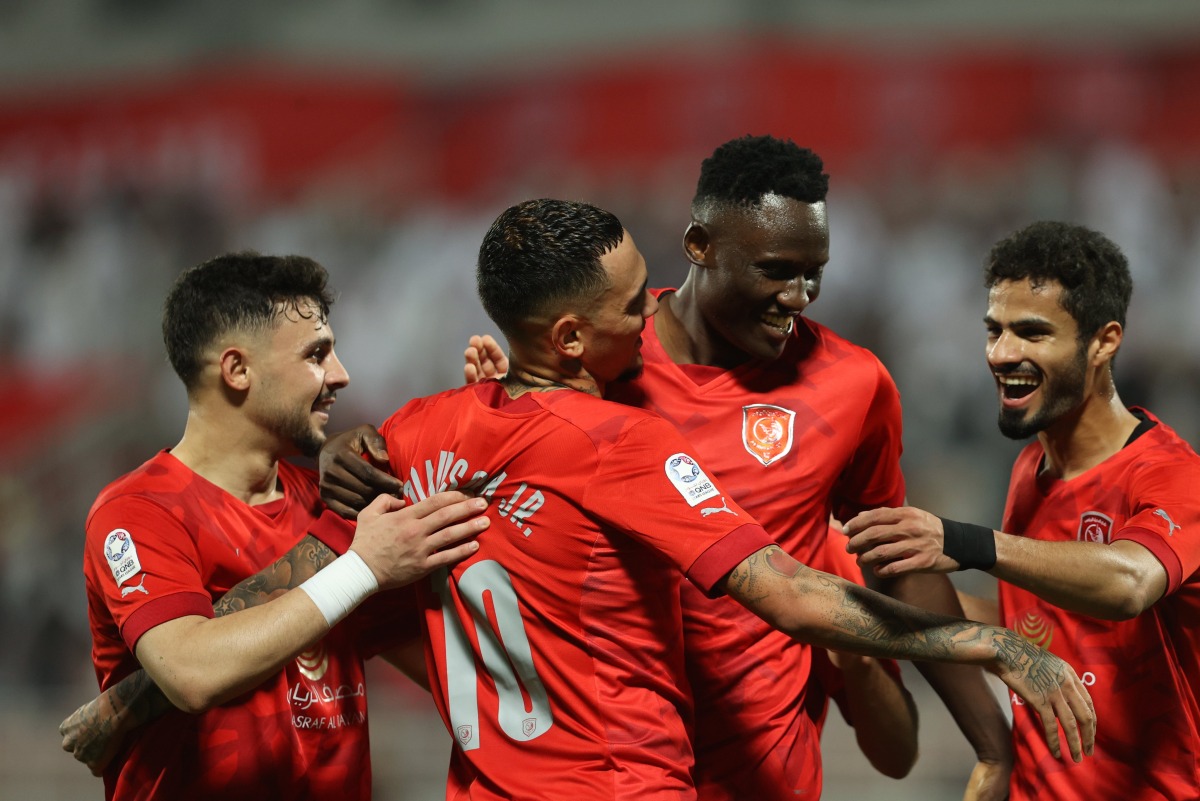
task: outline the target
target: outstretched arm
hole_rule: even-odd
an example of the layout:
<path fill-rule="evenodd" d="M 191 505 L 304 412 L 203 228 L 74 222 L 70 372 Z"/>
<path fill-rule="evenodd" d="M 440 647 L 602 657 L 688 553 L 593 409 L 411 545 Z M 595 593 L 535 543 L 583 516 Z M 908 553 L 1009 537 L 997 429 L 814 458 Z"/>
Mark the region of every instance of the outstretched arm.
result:
<path fill-rule="evenodd" d="M 1145 547 L 1129 540 L 1117 540 L 1107 545 L 1089 542 L 1050 542 L 1007 534 L 978 526 L 962 526 L 965 545 L 954 543 L 947 549 L 944 520 L 922 510 L 906 507 L 865 511 L 846 524 L 850 551 L 859 554 L 860 565 L 880 576 L 894 576 L 921 571 L 944 573 L 964 568 L 956 554 L 963 547 L 973 549 L 979 546 L 994 550 L 994 565 L 980 565 L 995 577 L 1025 589 L 1061 608 L 1108 620 L 1123 620 L 1136 616 L 1160 599 L 1167 589 L 1168 576 L 1161 562 Z"/>
<path fill-rule="evenodd" d="M 1079 761 L 1093 749 L 1096 720 L 1090 697 L 1073 669 L 1056 656 L 1035 646 L 1006 629 L 939 615 L 908 606 L 839 578 L 807 568 L 773 544 L 757 551 L 737 566 L 725 580 L 726 592 L 779 630 L 799 640 L 830 648 L 872 656 L 977 664 L 995 674 L 1028 703 L 1040 716 L 1050 749 L 1058 757 L 1061 753 L 1059 731 L 1060 721 L 1073 759 Z"/>
<path fill-rule="evenodd" d="M 119 748 L 126 734 L 136 728 L 158 718 L 174 707 L 144 671 L 139 669 L 80 707 L 59 725 L 63 749 L 88 766 L 93 775 L 100 776 Z M 307 534 L 298 544 L 268 567 L 234 586 L 212 606 L 216 617 L 260 605 L 297 586 L 334 560 L 335 555 L 325 544 Z"/>

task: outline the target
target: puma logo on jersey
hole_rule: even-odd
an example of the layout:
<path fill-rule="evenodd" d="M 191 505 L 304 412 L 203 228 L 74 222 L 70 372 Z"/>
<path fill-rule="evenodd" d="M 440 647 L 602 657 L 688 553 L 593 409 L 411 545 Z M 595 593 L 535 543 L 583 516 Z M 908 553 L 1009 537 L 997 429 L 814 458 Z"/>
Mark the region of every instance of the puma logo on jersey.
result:
<path fill-rule="evenodd" d="M 702 516 L 705 517 L 721 512 L 727 512 L 737 517 L 737 513 L 732 510 L 727 506 L 727 502 L 722 495 L 722 506 L 714 508 L 705 508 L 701 509 Z"/>
<path fill-rule="evenodd" d="M 140 591 L 144 594 L 149 594 L 144 585 L 146 574 L 143 572 L 141 580 L 137 585 L 133 585 L 121 588 L 121 596 L 124 597 L 136 591 Z"/>
<path fill-rule="evenodd" d="M 1173 532 L 1177 529 L 1181 529 L 1181 526 L 1175 523 L 1166 511 L 1160 508 L 1154 510 L 1154 514 L 1159 516 L 1168 522 L 1170 527 L 1168 531 L 1168 536 L 1173 536 Z"/>

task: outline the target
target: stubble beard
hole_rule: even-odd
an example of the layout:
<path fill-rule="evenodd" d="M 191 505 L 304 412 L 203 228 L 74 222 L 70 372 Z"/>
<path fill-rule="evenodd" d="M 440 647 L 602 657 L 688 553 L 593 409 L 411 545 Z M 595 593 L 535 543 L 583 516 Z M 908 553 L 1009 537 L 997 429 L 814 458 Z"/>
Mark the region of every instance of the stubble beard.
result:
<path fill-rule="evenodd" d="M 1087 355 L 1085 347 L 1081 347 L 1075 358 L 1064 372 L 1055 376 L 1047 375 L 1042 385 L 1043 399 L 1041 406 L 1032 416 L 1026 417 L 1026 410 L 1011 410 L 1001 407 L 998 419 L 999 431 L 1007 438 L 1021 440 L 1029 438 L 1044 430 L 1078 406 L 1083 400 L 1086 377 Z"/>

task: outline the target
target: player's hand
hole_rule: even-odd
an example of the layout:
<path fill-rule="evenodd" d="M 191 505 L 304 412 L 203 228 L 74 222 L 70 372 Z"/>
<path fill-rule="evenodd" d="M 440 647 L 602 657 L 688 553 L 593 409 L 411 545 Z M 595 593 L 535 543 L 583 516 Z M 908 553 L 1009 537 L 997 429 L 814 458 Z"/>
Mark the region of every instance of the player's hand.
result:
<path fill-rule="evenodd" d="M 1072 667 L 1056 656 L 1034 645 L 1010 630 L 996 627 L 985 627 L 985 638 L 989 630 L 996 658 L 986 667 L 1008 685 L 1040 718 L 1050 750 L 1056 758 L 1061 758 L 1059 726 L 1065 735 L 1073 762 L 1081 762 L 1084 755 L 1092 754 L 1096 728 L 1096 716 L 1090 695 Z"/>
<path fill-rule="evenodd" d="M 859 564 L 865 570 L 872 569 L 875 576 L 885 578 L 920 572 L 948 573 L 960 569 L 961 565 L 943 553 L 944 533 L 941 519 L 927 512 L 913 507 L 881 508 L 860 513 L 843 525 L 844 532 L 849 538 L 847 550 L 857 555 Z"/>
<path fill-rule="evenodd" d="M 395 477 L 385 471 L 389 464 L 385 440 L 373 426 L 363 425 L 328 438 L 319 455 L 320 491 L 322 499 L 329 508 L 343 517 L 353 520 L 370 501 L 381 494 L 401 495 L 402 485 Z"/>
<path fill-rule="evenodd" d="M 84 704 L 60 723 L 58 729 L 62 739 L 62 749 L 71 754 L 78 761 L 86 765 L 94 776 L 102 776 L 104 769 L 118 751 L 123 735 L 119 727 L 121 717 L 111 701 L 110 694 L 106 692 Z"/>
<path fill-rule="evenodd" d="M 963 801 L 1005 801 L 1009 796 L 1009 784 L 1012 765 L 1004 763 L 982 760 L 977 762 L 969 777 L 967 785 L 964 792 Z"/>
<path fill-rule="evenodd" d="M 464 352 L 465 363 L 464 368 L 465 384 L 470 385 L 488 378 L 501 377 L 508 372 L 509 362 L 502 348 L 491 335 L 475 335 L 470 337 L 468 346 Z"/>
<path fill-rule="evenodd" d="M 391 495 L 380 495 L 359 514 L 354 540 L 350 546 L 372 570 L 382 589 L 407 585 L 439 568 L 455 564 L 477 551 L 479 546 L 473 538 L 488 527 L 490 521 L 483 513 L 487 506 L 487 501 L 454 490 L 435 494 L 411 506 Z"/>

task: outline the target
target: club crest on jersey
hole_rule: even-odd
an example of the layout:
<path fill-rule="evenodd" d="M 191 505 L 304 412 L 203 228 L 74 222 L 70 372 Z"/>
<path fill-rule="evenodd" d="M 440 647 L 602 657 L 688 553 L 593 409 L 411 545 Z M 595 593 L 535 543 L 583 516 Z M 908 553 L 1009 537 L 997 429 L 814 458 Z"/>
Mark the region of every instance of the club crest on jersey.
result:
<path fill-rule="evenodd" d="M 1081 516 L 1077 535 L 1077 541 L 1109 544 L 1113 523 L 1112 519 L 1102 513 L 1094 511 L 1088 511 Z"/>
<path fill-rule="evenodd" d="M 118 528 L 110 532 L 105 539 L 103 547 L 105 558 L 119 587 L 127 580 L 142 570 L 137 554 L 136 547 L 130 534 L 127 530 Z"/>
<path fill-rule="evenodd" d="M 665 472 L 672 484 L 690 506 L 694 507 L 703 501 L 718 495 L 717 489 L 706 474 L 689 455 L 678 453 L 668 458 L 665 463 Z"/>
<path fill-rule="evenodd" d="M 474 738 L 474 728 L 470 725 L 461 725 L 456 728 L 456 735 L 459 742 L 464 747 L 471 743 Z"/>
<path fill-rule="evenodd" d="M 1013 630 L 1024 639 L 1032 644 L 1045 650 L 1049 650 L 1053 637 L 1054 631 L 1053 625 L 1044 619 L 1036 611 L 1029 611 L 1024 614 L 1012 624 Z"/>
<path fill-rule="evenodd" d="M 322 642 L 318 642 L 314 647 L 299 654 L 296 658 L 296 662 L 301 675 L 313 681 L 317 681 L 323 678 L 329 667 L 328 654 Z"/>
<path fill-rule="evenodd" d="M 793 443 L 794 411 L 777 406 L 764 404 L 755 404 L 743 406 L 743 444 L 747 451 L 765 466 L 778 460 L 790 452 Z"/>

